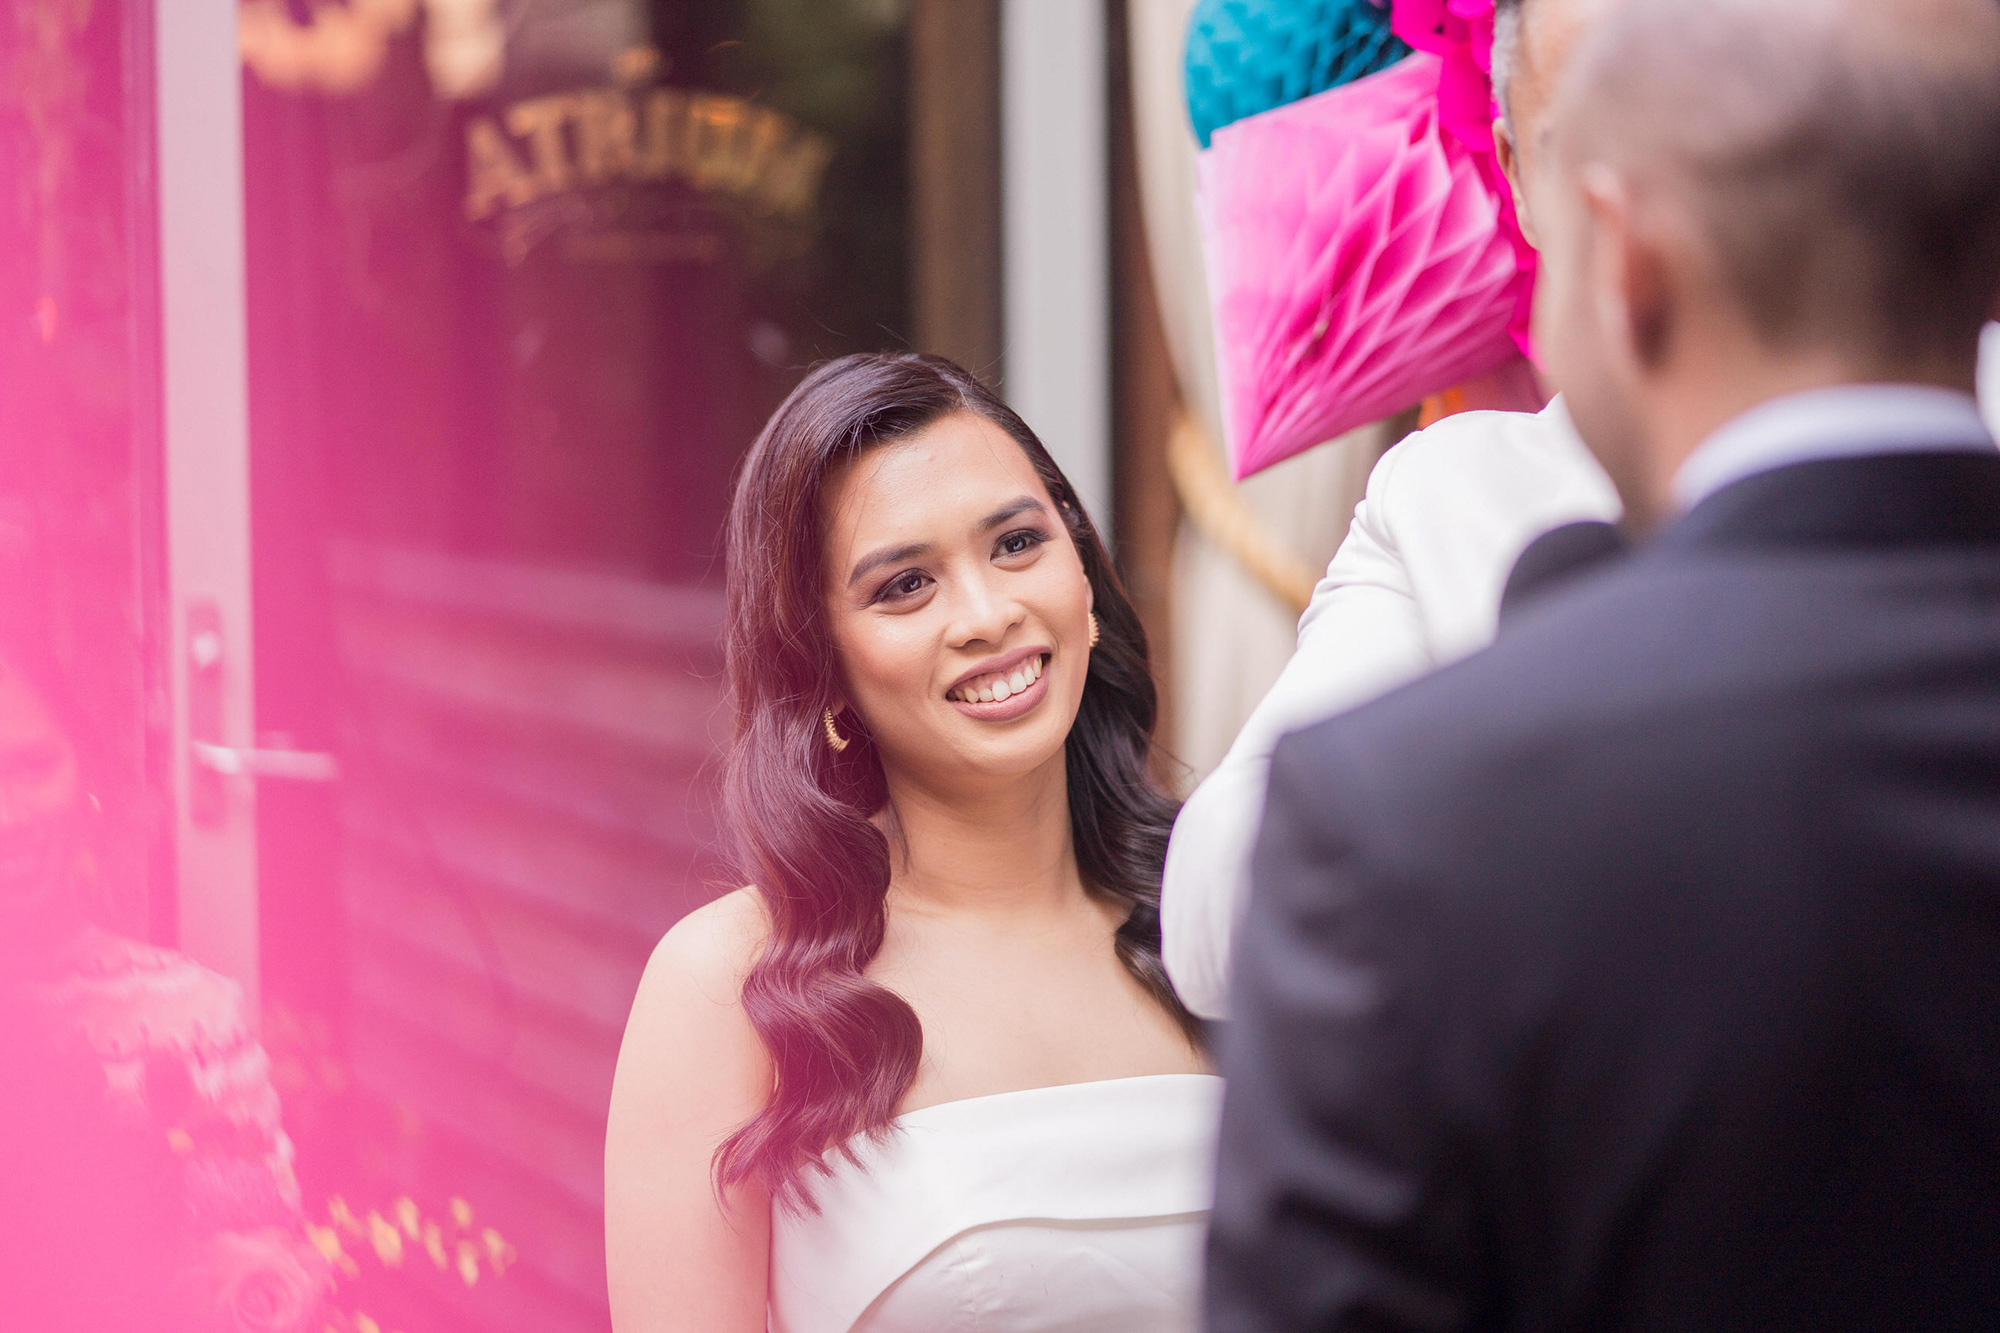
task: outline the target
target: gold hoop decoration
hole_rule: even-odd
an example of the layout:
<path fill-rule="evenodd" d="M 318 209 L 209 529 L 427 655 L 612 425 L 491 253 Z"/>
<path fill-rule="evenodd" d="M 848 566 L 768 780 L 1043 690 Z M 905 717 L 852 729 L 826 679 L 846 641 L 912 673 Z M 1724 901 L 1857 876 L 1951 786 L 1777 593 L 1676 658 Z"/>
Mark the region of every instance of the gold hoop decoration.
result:
<path fill-rule="evenodd" d="M 837 754 L 844 753 L 851 743 L 849 739 L 841 737 L 836 728 L 834 715 L 830 707 L 823 709 L 823 721 L 825 738 L 831 750 Z"/>
<path fill-rule="evenodd" d="M 1088 613 L 1088 618 L 1090 631 L 1088 643 L 1090 648 L 1094 648 L 1100 643 L 1101 633 L 1099 623 L 1093 612 Z"/>

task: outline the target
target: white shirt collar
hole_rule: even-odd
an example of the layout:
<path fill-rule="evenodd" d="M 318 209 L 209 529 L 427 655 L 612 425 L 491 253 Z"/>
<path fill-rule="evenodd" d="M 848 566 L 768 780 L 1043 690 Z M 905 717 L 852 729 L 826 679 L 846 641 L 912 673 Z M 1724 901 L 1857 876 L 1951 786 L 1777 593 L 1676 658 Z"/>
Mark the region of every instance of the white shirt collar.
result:
<path fill-rule="evenodd" d="M 1973 396 L 1937 387 L 1902 384 L 1872 384 L 1812 390 L 1777 398 L 1738 416 L 1708 437 L 1682 464 L 1673 482 L 1676 501 L 1685 511 L 1725 486 L 1759 473 L 1799 462 L 1902 453 L 1995 451 L 1996 445 Z"/>

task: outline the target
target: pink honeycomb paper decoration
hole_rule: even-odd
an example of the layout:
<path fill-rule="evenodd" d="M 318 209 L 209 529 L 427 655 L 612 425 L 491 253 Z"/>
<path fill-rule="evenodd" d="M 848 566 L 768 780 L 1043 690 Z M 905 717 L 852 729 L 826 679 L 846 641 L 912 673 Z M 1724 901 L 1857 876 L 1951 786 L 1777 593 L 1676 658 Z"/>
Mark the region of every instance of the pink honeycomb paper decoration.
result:
<path fill-rule="evenodd" d="M 1502 365 L 1519 354 L 1533 277 L 1532 250 L 1523 255 L 1509 197 L 1485 155 L 1439 125 L 1441 59 L 1421 52 L 1380 73 L 1219 129 L 1198 164 L 1199 204 L 1220 366 L 1227 446 L 1238 479 Z"/>

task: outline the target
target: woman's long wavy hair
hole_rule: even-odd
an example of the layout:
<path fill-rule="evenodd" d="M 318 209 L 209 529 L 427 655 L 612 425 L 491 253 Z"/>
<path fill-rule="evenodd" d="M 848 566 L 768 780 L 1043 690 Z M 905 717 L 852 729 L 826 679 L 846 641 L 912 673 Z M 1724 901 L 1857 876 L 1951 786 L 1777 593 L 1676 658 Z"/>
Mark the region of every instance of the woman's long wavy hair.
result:
<path fill-rule="evenodd" d="M 1161 963 L 1158 905 L 1164 855 L 1177 804 L 1153 782 L 1148 769 L 1157 709 L 1143 630 L 1087 514 L 1048 452 L 1020 418 L 978 380 L 945 359 L 913 354 L 865 354 L 841 358 L 814 370 L 776 411 L 748 453 L 729 518 L 725 658 L 734 737 L 724 773 L 725 812 L 748 880 L 769 909 L 770 939 L 743 984 L 743 1005 L 776 1066 L 767 1106 L 719 1147 L 715 1169 L 721 1186 L 760 1180 L 781 1203 L 811 1209 L 810 1177 L 857 1135 L 886 1131 L 918 1070 L 922 1040 L 918 1017 L 904 1000 L 864 975 L 883 942 L 891 864 L 889 843 L 870 818 L 887 803 L 879 752 L 852 711 L 841 719 L 851 743 L 838 754 L 825 741 L 821 712 L 842 695 L 841 673 L 825 612 L 823 489 L 836 466 L 874 446 L 907 438 L 947 415 L 968 411 L 1003 429 L 1022 449 L 1060 510 L 1092 589 L 1102 638 L 1092 653 L 1079 712 L 1066 743 L 1068 797 L 1078 869 L 1090 891 L 1127 907 L 1114 944 L 1120 960 L 1198 1042 L 1197 1026 L 1174 994 Z"/>

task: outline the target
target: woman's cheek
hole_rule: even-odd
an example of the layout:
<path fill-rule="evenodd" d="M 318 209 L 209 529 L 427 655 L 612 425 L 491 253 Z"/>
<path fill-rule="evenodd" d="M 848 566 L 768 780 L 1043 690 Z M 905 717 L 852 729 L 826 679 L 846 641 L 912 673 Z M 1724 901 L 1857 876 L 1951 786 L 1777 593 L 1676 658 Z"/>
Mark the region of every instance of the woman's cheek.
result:
<path fill-rule="evenodd" d="M 854 679 L 856 694 L 874 698 L 891 707 L 905 707 L 927 696 L 934 666 L 932 637 L 923 627 L 924 612 L 918 612 L 872 626 L 864 644 L 857 644 L 848 657 L 851 674 L 858 670 L 865 679 Z"/>
<path fill-rule="evenodd" d="M 1048 555 L 1020 574 L 1019 595 L 1049 628 L 1058 632 L 1067 632 L 1087 611 L 1089 596 L 1087 581 L 1079 561 L 1073 552 L 1050 551 Z"/>

